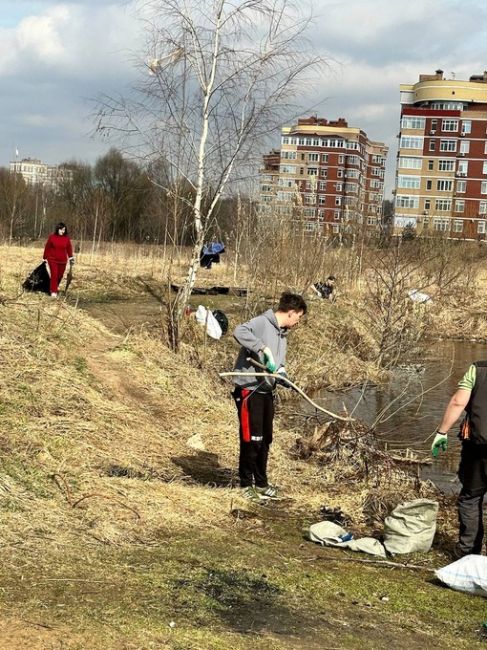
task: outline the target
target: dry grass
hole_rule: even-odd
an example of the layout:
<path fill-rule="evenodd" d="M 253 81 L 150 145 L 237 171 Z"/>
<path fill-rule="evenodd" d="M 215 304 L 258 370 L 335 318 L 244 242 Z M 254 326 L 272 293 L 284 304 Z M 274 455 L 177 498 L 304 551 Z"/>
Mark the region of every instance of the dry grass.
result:
<path fill-rule="evenodd" d="M 228 523 L 234 492 L 237 446 L 235 413 L 228 386 L 218 379 L 217 372 L 230 368 L 236 349 L 229 336 L 219 344 L 204 340 L 200 328 L 188 322 L 182 354 L 175 356 L 159 339 L 142 330 L 121 338 L 72 304 L 26 293 L 18 301 L 3 305 L 1 340 L 3 352 L 1 397 L 4 435 L 2 453 L 7 468 L 2 477 L 3 490 L 9 495 L 10 512 L 6 513 L 7 524 L 0 533 L 6 542 L 28 538 L 42 517 L 42 528 L 58 532 L 60 522 L 66 516 L 65 532 L 117 543 L 154 540 L 162 529 L 182 529 L 190 523 L 216 527 Z M 372 343 L 361 325 L 352 326 L 353 309 L 338 311 L 335 306 L 320 302 L 313 305 L 309 318 L 314 323 L 293 334 L 289 370 L 306 388 L 356 383 L 371 373 Z M 297 433 L 279 422 L 271 462 L 272 478 L 296 501 L 295 507 L 316 511 L 330 485 L 330 476 L 314 465 L 290 459 L 289 452 Z M 157 262 L 149 257 L 146 267 L 125 257 L 87 260 L 80 256 L 77 272 L 88 292 L 99 290 L 93 278 L 125 288 L 125 279 L 135 276 L 134 269 L 151 274 Z M 5 248 L 2 252 L 2 295 L 15 296 L 17 283 L 34 262 L 37 251 Z M 191 449 L 186 443 L 197 432 L 206 451 Z"/>

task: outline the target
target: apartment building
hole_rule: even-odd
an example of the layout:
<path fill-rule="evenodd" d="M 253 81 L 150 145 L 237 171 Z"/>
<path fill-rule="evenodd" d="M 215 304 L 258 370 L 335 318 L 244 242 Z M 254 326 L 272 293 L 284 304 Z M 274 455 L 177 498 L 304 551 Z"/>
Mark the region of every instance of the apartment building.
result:
<path fill-rule="evenodd" d="M 414 227 L 419 234 L 427 235 L 436 232 L 445 233 L 449 238 L 484 239 L 486 234 L 487 214 L 487 74 L 471 76 L 469 80 L 446 79 L 442 70 L 437 70 L 433 75 L 422 74 L 416 84 L 401 84 L 401 121 L 395 190 L 395 207 L 394 230 L 399 234 L 405 226 Z"/>
<path fill-rule="evenodd" d="M 73 174 L 71 170 L 63 166 L 50 166 L 37 159 L 26 158 L 19 161 L 10 162 L 10 172 L 15 172 L 21 175 L 27 184 L 36 185 L 41 185 L 47 188 L 55 188 L 66 178 L 71 179 Z"/>
<path fill-rule="evenodd" d="M 264 156 L 261 177 L 260 200 L 261 214 L 303 219 L 307 230 L 335 233 L 351 228 L 354 223 L 364 223 L 371 228 L 377 228 L 381 221 L 385 164 L 388 149 L 383 143 L 371 141 L 363 130 L 349 126 L 345 119 L 331 120 L 316 117 L 300 118 L 295 126 L 282 128 L 281 148 Z"/>

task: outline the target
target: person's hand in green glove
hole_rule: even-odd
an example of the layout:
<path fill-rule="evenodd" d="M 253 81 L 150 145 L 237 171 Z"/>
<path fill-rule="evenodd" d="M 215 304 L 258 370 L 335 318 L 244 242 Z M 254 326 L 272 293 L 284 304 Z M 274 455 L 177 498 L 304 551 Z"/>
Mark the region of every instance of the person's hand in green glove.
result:
<path fill-rule="evenodd" d="M 269 347 L 264 347 L 262 350 L 264 364 L 269 372 L 274 373 L 276 370 L 276 365 L 272 352 Z"/>
<path fill-rule="evenodd" d="M 447 433 L 437 432 L 433 441 L 431 448 L 431 452 L 434 458 L 438 457 L 439 454 L 442 450 L 443 452 L 447 451 L 448 443 L 448 438 Z"/>

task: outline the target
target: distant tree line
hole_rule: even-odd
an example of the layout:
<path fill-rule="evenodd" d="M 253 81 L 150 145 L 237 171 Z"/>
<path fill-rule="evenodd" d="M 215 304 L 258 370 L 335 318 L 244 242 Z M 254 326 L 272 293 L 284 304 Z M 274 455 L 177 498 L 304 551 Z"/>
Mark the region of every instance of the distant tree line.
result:
<path fill-rule="evenodd" d="M 26 242 L 44 238 L 58 221 L 66 222 L 74 239 L 81 241 L 129 241 L 183 246 L 192 244 L 194 240 L 192 209 L 191 210 L 193 188 L 182 180 L 178 181 L 177 192 L 168 191 L 168 172 L 164 159 L 146 166 L 126 158 L 117 149 L 112 149 L 92 165 L 73 161 L 65 162 L 60 166 L 70 170 L 54 189 L 40 184 L 27 184 L 20 174 L 11 172 L 5 168 L 0 168 L 0 238 L 4 241 Z M 233 238 L 238 198 L 224 198 L 220 202 L 207 236 L 227 239 Z M 187 195 L 187 205 L 180 200 L 181 195 Z"/>

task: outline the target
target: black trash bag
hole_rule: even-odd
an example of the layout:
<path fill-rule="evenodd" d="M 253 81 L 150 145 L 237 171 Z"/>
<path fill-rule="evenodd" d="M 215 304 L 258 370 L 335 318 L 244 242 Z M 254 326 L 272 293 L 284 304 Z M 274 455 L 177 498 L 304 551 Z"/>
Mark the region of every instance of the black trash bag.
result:
<path fill-rule="evenodd" d="M 48 272 L 46 263 L 42 262 L 39 266 L 35 268 L 29 276 L 25 280 L 22 285 L 22 286 L 26 291 L 43 292 L 50 295 L 50 277 Z"/>
<path fill-rule="evenodd" d="M 223 311 L 217 309 L 212 312 L 215 318 L 219 324 L 222 331 L 222 335 L 226 334 L 228 330 L 229 323 L 227 317 Z"/>

